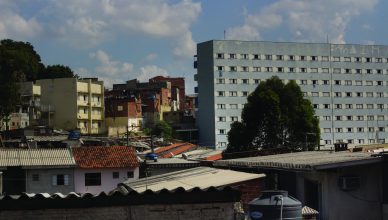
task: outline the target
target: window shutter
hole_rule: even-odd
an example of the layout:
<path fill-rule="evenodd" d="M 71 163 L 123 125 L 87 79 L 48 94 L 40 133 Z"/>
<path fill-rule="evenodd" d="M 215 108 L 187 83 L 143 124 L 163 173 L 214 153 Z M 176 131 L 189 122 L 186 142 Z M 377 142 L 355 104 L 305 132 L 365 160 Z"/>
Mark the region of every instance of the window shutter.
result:
<path fill-rule="evenodd" d="M 64 185 L 69 185 L 69 175 L 64 175 Z"/>
<path fill-rule="evenodd" d="M 55 186 L 57 185 L 57 177 L 58 176 L 54 175 L 52 177 L 52 185 Z"/>

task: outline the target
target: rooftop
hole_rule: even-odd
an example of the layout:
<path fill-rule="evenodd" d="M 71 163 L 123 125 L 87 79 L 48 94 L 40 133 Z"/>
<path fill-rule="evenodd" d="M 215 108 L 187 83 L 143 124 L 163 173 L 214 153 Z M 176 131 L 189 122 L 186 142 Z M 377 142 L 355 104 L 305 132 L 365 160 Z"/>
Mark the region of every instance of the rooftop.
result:
<path fill-rule="evenodd" d="M 277 169 L 296 170 L 303 170 L 307 171 L 312 170 L 323 170 L 333 168 L 375 163 L 378 163 L 384 160 L 380 157 L 372 157 L 372 153 L 360 152 L 354 152 L 344 151 L 340 152 L 320 151 L 309 151 L 303 152 L 281 154 L 266 156 L 261 156 L 244 158 L 225 160 L 216 161 L 213 166 L 224 167 L 244 167 L 267 168 Z"/>
<path fill-rule="evenodd" d="M 80 168 L 84 168 L 88 169 L 95 168 L 111 168 L 130 167 L 132 168 L 139 167 L 139 162 L 136 154 L 133 148 L 125 146 L 114 146 L 106 147 L 99 146 L 95 147 L 86 147 L 74 148 L 73 151 L 74 157 L 77 164 Z"/>
<path fill-rule="evenodd" d="M 225 186 L 236 183 L 242 182 L 259 178 L 265 177 L 265 174 L 255 174 L 235 171 L 229 170 L 219 169 L 207 167 L 196 167 L 198 168 L 193 168 L 169 173 L 146 178 L 141 179 L 133 181 L 126 181 L 120 184 L 119 183 L 119 188 L 125 188 L 129 191 L 134 191 L 141 193 L 150 190 L 154 192 L 158 192 L 162 190 L 166 190 L 170 191 L 178 188 L 182 188 L 185 190 L 190 190 L 195 188 L 199 188 L 200 190 L 204 190 L 210 187 L 220 187 Z"/>
<path fill-rule="evenodd" d="M 0 148 L 0 167 L 15 166 L 29 167 L 40 166 L 38 167 L 45 166 L 74 166 L 76 165 L 70 149 L 32 149 L 10 148 Z"/>

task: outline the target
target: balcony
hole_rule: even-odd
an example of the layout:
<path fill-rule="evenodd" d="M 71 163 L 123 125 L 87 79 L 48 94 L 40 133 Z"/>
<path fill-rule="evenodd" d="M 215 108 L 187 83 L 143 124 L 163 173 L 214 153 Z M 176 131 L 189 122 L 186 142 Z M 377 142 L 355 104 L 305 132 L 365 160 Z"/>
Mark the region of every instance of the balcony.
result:
<path fill-rule="evenodd" d="M 87 120 L 89 118 L 88 114 L 80 113 L 79 112 L 77 118 L 79 119 L 83 119 Z"/>
<path fill-rule="evenodd" d="M 80 106 L 88 106 L 89 104 L 89 102 L 84 100 L 77 100 L 77 105 Z"/>

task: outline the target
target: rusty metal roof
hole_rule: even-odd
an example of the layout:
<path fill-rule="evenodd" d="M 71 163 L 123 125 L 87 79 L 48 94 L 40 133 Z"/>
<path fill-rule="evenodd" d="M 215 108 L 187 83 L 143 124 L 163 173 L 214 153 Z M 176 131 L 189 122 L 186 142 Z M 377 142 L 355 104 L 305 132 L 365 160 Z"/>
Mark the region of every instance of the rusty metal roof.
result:
<path fill-rule="evenodd" d="M 73 157 L 70 149 L 30 149 L 8 148 L 0 148 L 0 167 L 16 166 L 29 167 L 40 166 L 38 167 L 45 166 L 75 166 L 75 161 Z"/>
<path fill-rule="evenodd" d="M 340 167 L 374 163 L 378 163 L 383 161 L 383 158 L 379 157 L 372 157 L 372 153 L 360 152 L 351 152 L 345 151 L 341 152 L 319 151 L 306 151 L 308 152 L 303 152 L 280 154 L 274 155 L 243 158 L 216 161 L 213 166 L 224 167 L 250 167 L 279 169 L 294 170 L 320 170 Z"/>

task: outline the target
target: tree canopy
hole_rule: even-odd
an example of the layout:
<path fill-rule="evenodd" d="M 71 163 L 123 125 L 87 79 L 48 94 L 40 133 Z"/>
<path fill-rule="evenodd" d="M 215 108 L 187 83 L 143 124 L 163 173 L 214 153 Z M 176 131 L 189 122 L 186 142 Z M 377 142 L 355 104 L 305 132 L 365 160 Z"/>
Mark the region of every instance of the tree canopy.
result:
<path fill-rule="evenodd" d="M 158 136 L 158 137 L 162 137 L 167 140 L 171 139 L 172 137 L 172 129 L 170 125 L 166 122 L 164 121 L 160 121 L 156 123 L 152 130 L 152 134 Z"/>
<path fill-rule="evenodd" d="M 15 111 L 20 100 L 18 83 L 26 81 L 34 81 L 38 79 L 48 78 L 52 78 L 75 77 L 72 71 L 69 67 L 60 65 L 46 66 L 42 63 L 39 55 L 31 44 L 27 42 L 20 42 L 9 39 L 0 40 L 0 121 L 4 119 L 7 121 L 10 114 Z"/>
<path fill-rule="evenodd" d="M 319 120 L 315 117 L 315 113 L 310 101 L 304 98 L 301 90 L 294 80 L 285 84 L 277 77 L 273 77 L 263 82 L 261 82 L 254 92 L 248 96 L 247 103 L 244 107 L 241 115 L 242 119 L 241 122 L 235 122 L 231 125 L 231 129 L 228 133 L 228 145 L 226 153 L 237 152 L 260 149 L 268 149 L 281 146 L 296 149 L 307 147 L 311 149 L 319 144 L 320 137 Z"/>

